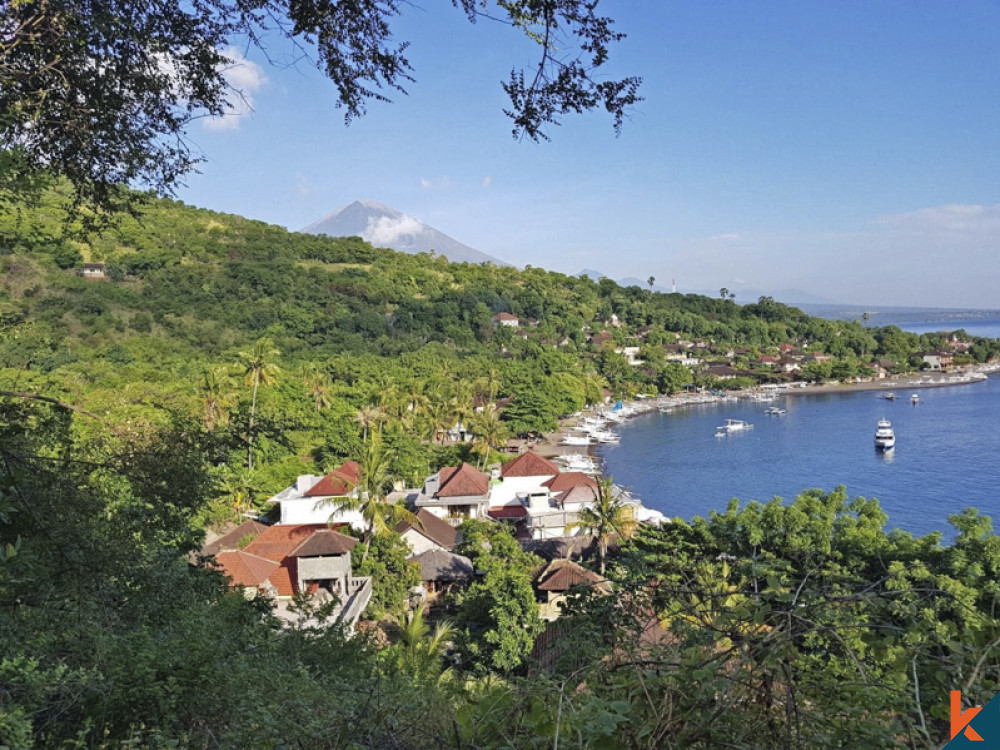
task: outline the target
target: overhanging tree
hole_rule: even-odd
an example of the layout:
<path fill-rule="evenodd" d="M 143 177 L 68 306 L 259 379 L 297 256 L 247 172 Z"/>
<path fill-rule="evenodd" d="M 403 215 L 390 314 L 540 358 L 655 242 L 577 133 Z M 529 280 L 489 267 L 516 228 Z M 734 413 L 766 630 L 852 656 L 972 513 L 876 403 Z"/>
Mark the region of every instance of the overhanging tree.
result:
<path fill-rule="evenodd" d="M 70 179 L 79 197 L 111 209 L 129 200 L 121 186 L 142 186 L 168 193 L 201 158 L 184 134 L 195 118 L 223 115 L 243 95 L 226 81 L 225 70 L 235 62 L 228 47 L 253 45 L 267 53 L 265 39 L 289 41 L 302 56 L 312 58 L 337 89 L 336 101 L 348 122 L 365 113 L 368 100 L 387 101 L 414 80 L 406 52 L 410 42 L 395 40 L 391 26 L 405 6 L 396 0 L 194 0 L 190 2 L 113 0 L 0 0 L 0 192 L 31 190 L 39 174 L 51 171 Z M 597 15 L 595 0 L 452 0 L 471 20 L 489 19 L 509 25 L 539 44 L 540 58 L 530 71 L 512 69 L 504 88 L 511 102 L 505 112 L 514 122 L 514 136 L 545 140 L 545 129 L 566 114 L 604 107 L 619 130 L 629 107 L 639 101 L 639 78 L 598 79 L 597 72 L 607 61 L 611 44 L 623 39 L 610 18 Z"/>

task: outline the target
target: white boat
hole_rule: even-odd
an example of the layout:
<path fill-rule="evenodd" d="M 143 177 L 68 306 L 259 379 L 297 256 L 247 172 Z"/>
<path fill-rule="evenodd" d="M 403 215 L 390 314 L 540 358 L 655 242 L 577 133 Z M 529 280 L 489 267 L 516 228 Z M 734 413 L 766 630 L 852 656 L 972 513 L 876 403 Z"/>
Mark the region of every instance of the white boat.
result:
<path fill-rule="evenodd" d="M 754 428 L 752 424 L 742 420 L 732 419 L 727 419 L 726 424 L 717 427 L 716 435 L 724 435 L 747 430 Z"/>
<path fill-rule="evenodd" d="M 881 398 L 885 400 L 891 400 L 889 401 L 895 400 L 896 396 L 897 395 L 893 392 L 889 392 L 882 394 Z"/>
<path fill-rule="evenodd" d="M 915 393 L 911 395 L 911 403 L 915 405 L 919 403 L 920 402 L 920 398 L 919 394 Z"/>
<path fill-rule="evenodd" d="M 895 445 L 895 435 L 890 421 L 884 418 L 879 420 L 874 439 L 876 450 L 885 451 L 893 449 Z"/>
<path fill-rule="evenodd" d="M 566 435 L 560 442 L 561 445 L 574 446 L 584 446 L 593 444 L 594 440 L 588 435 L 582 436 L 570 435 Z"/>
<path fill-rule="evenodd" d="M 770 407 L 764 411 L 764 415 L 775 416 L 781 416 L 786 414 L 786 410 L 782 408 L 776 407 Z"/>

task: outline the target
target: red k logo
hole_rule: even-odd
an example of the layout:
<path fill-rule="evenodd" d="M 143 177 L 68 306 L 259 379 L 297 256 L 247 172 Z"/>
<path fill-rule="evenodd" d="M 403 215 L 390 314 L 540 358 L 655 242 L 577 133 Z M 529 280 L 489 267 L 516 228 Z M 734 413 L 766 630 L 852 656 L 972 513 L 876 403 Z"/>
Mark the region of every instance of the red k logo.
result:
<path fill-rule="evenodd" d="M 980 707 L 973 707 L 968 709 L 963 712 L 961 706 L 961 691 L 953 689 L 950 693 L 950 712 L 951 738 L 954 739 L 958 734 L 964 730 L 965 737 L 971 741 L 985 741 L 972 727 L 968 726 L 969 722 L 982 710 Z"/>

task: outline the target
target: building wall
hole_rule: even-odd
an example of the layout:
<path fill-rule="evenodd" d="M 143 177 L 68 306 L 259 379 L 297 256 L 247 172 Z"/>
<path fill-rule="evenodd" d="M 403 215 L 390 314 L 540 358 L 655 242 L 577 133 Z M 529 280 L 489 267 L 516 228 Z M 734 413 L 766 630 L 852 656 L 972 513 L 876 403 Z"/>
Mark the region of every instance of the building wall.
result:
<path fill-rule="evenodd" d="M 339 556 L 317 557 L 303 557 L 297 558 L 297 565 L 298 587 L 300 592 L 305 589 L 304 582 L 318 580 L 339 580 L 339 587 L 342 601 L 346 599 L 350 591 L 349 582 L 351 570 L 351 559 L 349 554 Z"/>
<path fill-rule="evenodd" d="M 402 536 L 403 540 L 409 544 L 415 555 L 434 549 L 444 550 L 444 547 L 432 541 L 424 535 L 413 529 L 408 529 Z"/>
<path fill-rule="evenodd" d="M 547 492 L 548 490 L 542 484 L 556 475 L 549 475 L 541 477 L 517 477 L 505 478 L 498 484 L 491 486 L 489 500 L 489 506 L 517 505 L 521 504 L 517 497 L 518 493 L 529 494 L 536 492 Z"/>
<path fill-rule="evenodd" d="M 360 531 L 365 529 L 366 525 L 360 512 L 340 510 L 335 512 L 332 506 L 321 502 L 316 498 L 304 498 L 296 500 L 282 500 L 281 505 L 280 523 L 285 525 L 296 524 L 311 524 L 344 523 L 349 524 L 355 529 Z"/>

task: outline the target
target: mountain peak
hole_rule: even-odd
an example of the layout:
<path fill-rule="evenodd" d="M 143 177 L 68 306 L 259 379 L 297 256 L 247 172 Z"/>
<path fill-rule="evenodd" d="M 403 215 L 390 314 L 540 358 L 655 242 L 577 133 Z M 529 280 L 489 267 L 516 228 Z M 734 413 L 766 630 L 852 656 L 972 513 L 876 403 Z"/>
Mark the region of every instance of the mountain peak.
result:
<path fill-rule="evenodd" d="M 415 218 L 384 204 L 370 200 L 357 200 L 305 227 L 301 232 L 331 236 L 359 236 L 374 245 L 412 254 L 434 251 L 454 262 L 508 264 L 463 244 Z"/>

